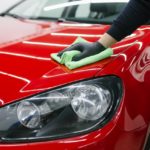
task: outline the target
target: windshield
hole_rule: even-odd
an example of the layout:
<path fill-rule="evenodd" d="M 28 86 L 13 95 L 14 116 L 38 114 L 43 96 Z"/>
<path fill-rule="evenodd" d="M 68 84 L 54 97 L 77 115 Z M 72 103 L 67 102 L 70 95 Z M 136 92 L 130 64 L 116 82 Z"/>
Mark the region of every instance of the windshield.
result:
<path fill-rule="evenodd" d="M 108 23 L 108 24 L 112 23 L 114 19 L 118 16 L 125 6 L 127 4 L 128 0 L 26 0 L 11 10 L 10 9 L 9 14 L 14 14 L 14 15 L 26 18 L 33 19 L 54 20 L 63 19 L 71 21 L 85 22 L 88 23 Z"/>

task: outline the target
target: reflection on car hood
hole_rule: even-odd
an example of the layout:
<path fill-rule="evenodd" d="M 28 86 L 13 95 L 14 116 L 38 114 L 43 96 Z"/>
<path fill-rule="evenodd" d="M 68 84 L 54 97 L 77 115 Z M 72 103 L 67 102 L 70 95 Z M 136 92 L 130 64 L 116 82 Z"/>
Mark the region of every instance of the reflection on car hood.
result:
<path fill-rule="evenodd" d="M 114 46 L 114 50 L 116 48 L 115 55 L 108 59 L 71 71 L 64 67 L 51 60 L 50 55 L 51 53 L 55 53 L 60 51 L 71 44 L 79 36 L 80 36 L 92 42 L 98 40 L 99 38 L 109 27 L 108 25 L 96 25 L 73 23 L 63 23 L 45 22 L 26 20 L 18 20 L 13 18 L 7 17 L 0 18 L 1 25 L 0 23 L 0 80 L 1 85 L 0 86 L 0 105 L 2 105 L 37 93 L 59 86 L 80 80 L 94 77 L 98 71 L 99 71 L 107 65 L 116 58 L 116 54 L 127 48 L 137 38 L 139 38 L 141 33 L 138 33 L 129 37 L 123 41 Z"/>

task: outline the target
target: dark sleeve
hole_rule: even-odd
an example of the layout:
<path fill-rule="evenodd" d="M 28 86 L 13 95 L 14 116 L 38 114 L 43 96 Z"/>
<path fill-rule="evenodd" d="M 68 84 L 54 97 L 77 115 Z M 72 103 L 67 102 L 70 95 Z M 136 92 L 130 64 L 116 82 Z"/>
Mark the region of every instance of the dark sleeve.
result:
<path fill-rule="evenodd" d="M 122 40 L 125 37 L 129 35 L 140 26 L 146 23 L 150 18 L 150 0 L 130 0 L 126 7 L 125 8 L 119 16 L 113 23 L 109 30 L 106 32 L 113 37 L 118 41 Z"/>

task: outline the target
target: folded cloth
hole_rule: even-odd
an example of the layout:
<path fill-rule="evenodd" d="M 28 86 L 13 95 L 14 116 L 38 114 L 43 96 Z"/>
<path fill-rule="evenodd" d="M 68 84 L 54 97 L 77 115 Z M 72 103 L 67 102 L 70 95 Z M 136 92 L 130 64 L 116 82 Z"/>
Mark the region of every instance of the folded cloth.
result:
<path fill-rule="evenodd" d="M 58 63 L 63 64 L 69 69 L 71 70 L 74 69 L 87 65 L 94 63 L 107 58 L 111 56 L 112 54 L 113 56 L 113 50 L 111 48 L 107 48 L 107 49 L 95 55 L 90 56 L 82 59 L 78 61 L 72 61 L 72 58 L 77 55 L 81 53 L 81 52 L 77 50 L 73 50 L 64 52 L 62 56 L 60 57 L 59 58 L 58 53 L 55 53 L 51 54 L 52 59 L 53 59 L 58 62 Z M 89 42 L 84 39 L 80 37 L 78 37 L 73 44 L 81 42 Z"/>

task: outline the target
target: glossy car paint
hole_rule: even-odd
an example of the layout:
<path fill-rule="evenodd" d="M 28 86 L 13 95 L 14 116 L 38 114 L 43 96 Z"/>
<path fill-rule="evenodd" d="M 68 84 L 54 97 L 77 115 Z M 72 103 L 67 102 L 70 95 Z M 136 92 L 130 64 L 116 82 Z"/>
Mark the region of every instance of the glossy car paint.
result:
<path fill-rule="evenodd" d="M 49 89 L 77 81 L 85 79 L 109 75 L 117 75 L 122 79 L 124 86 L 124 94 L 122 100 L 122 102 L 115 115 L 109 123 L 97 131 L 84 135 L 76 137 L 51 141 L 17 144 L 0 144 L 0 149 L 13 150 L 37 149 L 74 150 L 140 150 L 144 149 L 144 143 L 150 132 L 150 112 L 149 108 L 150 102 L 150 94 L 149 90 L 150 84 L 150 38 L 149 40 L 150 32 L 150 26 L 143 26 L 136 31 L 130 36 L 113 46 L 115 54 L 110 58 L 104 60 L 97 63 L 93 64 L 71 71 L 51 60 L 50 55 L 51 53 L 60 51 L 71 44 L 78 36 L 80 36 L 92 42 L 97 40 L 109 27 L 108 25 L 99 25 L 83 24 L 67 22 L 62 23 L 56 22 L 33 21 L 25 19 L 20 20 L 9 17 L 1 17 L 0 20 L 0 77 L 0 105 L 3 106 L 10 103 Z"/>

